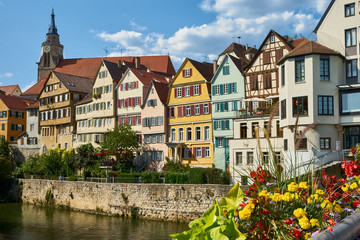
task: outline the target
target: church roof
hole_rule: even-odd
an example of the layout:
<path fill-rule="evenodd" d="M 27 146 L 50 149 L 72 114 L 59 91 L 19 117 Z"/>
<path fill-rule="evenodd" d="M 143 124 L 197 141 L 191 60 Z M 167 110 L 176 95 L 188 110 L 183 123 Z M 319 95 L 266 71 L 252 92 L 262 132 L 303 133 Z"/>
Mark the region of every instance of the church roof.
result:
<path fill-rule="evenodd" d="M 4 92 L 5 92 L 6 95 L 12 95 L 13 93 L 17 88 L 20 89 L 19 85 L 15 84 L 17 85 L 0 86 L 0 90 Z"/>
<path fill-rule="evenodd" d="M 25 109 L 31 105 L 29 104 L 33 104 L 37 102 L 36 100 L 33 100 L 20 97 L 13 96 L 2 94 L 0 94 L 0 100 L 2 100 L 4 104 L 9 108 L 7 109 L 20 110 L 27 110 Z"/>
<path fill-rule="evenodd" d="M 49 27 L 47 35 L 50 34 L 54 34 L 58 35 L 57 30 L 55 23 L 55 18 L 54 9 L 52 9 L 51 19 L 51 23 Z"/>

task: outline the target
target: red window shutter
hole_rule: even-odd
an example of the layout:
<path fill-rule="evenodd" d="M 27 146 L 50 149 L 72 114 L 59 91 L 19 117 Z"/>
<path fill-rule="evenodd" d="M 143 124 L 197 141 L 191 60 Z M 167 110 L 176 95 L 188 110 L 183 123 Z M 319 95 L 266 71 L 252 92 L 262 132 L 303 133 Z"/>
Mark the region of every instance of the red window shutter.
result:
<path fill-rule="evenodd" d="M 178 117 L 182 117 L 182 108 L 180 105 L 177 110 L 178 112 Z"/>
<path fill-rule="evenodd" d="M 186 113 L 186 108 L 187 107 L 183 106 L 183 114 L 185 117 Z"/>
<path fill-rule="evenodd" d="M 135 98 L 136 97 L 132 98 L 132 105 L 134 108 L 135 104 Z"/>
<path fill-rule="evenodd" d="M 192 68 L 190 68 L 190 76 L 192 76 Z"/>
<path fill-rule="evenodd" d="M 192 117 L 195 113 L 194 112 L 194 105 L 191 105 L 191 115 Z"/>
<path fill-rule="evenodd" d="M 203 104 L 200 104 L 200 113 L 202 116 L 203 112 Z"/>
<path fill-rule="evenodd" d="M 183 98 L 185 95 L 185 87 L 183 87 L 181 88 L 182 96 Z"/>
<path fill-rule="evenodd" d="M 125 108 L 129 107 L 128 106 L 128 99 L 125 99 Z"/>
<path fill-rule="evenodd" d="M 118 124 L 121 125 L 121 117 L 119 117 L 118 120 Z"/>
<path fill-rule="evenodd" d="M 135 122 L 135 116 L 132 116 L 132 125 L 135 126 L 136 125 Z"/>
<path fill-rule="evenodd" d="M 175 98 L 177 98 L 177 90 L 178 89 L 174 88 L 175 94 Z"/>
<path fill-rule="evenodd" d="M 125 85 L 125 90 L 129 89 L 127 87 L 127 82 Z"/>
<path fill-rule="evenodd" d="M 194 94 L 194 86 L 190 86 L 190 96 L 193 96 Z"/>
<path fill-rule="evenodd" d="M 170 109 L 169 107 L 167 113 L 169 119 L 171 117 L 170 112 L 171 114 L 171 107 Z"/>
<path fill-rule="evenodd" d="M 205 147 L 202 147 L 202 158 L 206 157 L 205 156 Z"/>
<path fill-rule="evenodd" d="M 211 104 L 208 104 L 209 114 L 211 114 L 211 108 L 212 108 Z"/>
<path fill-rule="evenodd" d="M 139 116 L 139 125 L 141 125 L 141 116 Z"/>
<path fill-rule="evenodd" d="M 172 106 L 171 111 L 171 117 L 174 117 L 175 116 L 174 112 L 174 108 Z"/>
<path fill-rule="evenodd" d="M 201 84 L 199 84 L 199 95 L 201 95 Z"/>
<path fill-rule="evenodd" d="M 182 148 L 182 158 L 184 158 L 184 156 L 185 148 Z"/>
<path fill-rule="evenodd" d="M 120 108 L 120 99 L 118 99 L 117 102 L 118 108 Z"/>
<path fill-rule="evenodd" d="M 138 103 L 139 101 L 139 105 L 142 105 L 141 101 L 141 97 L 138 97 L 139 99 Z"/>
<path fill-rule="evenodd" d="M 182 76 L 185 77 L 185 70 L 182 70 Z"/>

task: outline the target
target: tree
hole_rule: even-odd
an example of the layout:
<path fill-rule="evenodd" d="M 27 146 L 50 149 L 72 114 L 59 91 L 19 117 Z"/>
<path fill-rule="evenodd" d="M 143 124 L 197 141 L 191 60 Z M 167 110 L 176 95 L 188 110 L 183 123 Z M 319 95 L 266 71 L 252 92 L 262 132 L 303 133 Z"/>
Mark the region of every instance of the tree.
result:
<path fill-rule="evenodd" d="M 79 146 L 76 150 L 75 159 L 75 164 L 76 168 L 80 170 L 80 171 L 85 168 L 93 165 L 94 163 L 95 165 L 95 155 L 94 157 L 95 150 L 91 143 L 90 143 Z"/>
<path fill-rule="evenodd" d="M 10 149 L 9 144 L 4 138 L 0 138 L 0 179 L 3 179 L 11 177 L 12 173 L 13 164 L 10 158 Z"/>
<path fill-rule="evenodd" d="M 133 160 L 133 152 L 138 149 L 139 145 L 137 141 L 137 137 L 136 132 L 132 130 L 130 126 L 126 124 L 127 125 L 123 125 L 117 126 L 113 131 L 107 132 L 105 140 L 101 145 L 102 149 L 106 150 L 116 156 L 118 160 Z"/>

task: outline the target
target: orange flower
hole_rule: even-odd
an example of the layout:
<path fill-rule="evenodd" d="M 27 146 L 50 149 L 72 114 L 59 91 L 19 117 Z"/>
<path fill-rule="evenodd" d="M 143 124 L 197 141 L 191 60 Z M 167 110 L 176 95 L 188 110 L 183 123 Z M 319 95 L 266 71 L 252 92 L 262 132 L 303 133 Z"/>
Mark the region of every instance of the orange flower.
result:
<path fill-rule="evenodd" d="M 328 226 L 328 229 L 331 233 L 333 231 L 332 227 Z"/>

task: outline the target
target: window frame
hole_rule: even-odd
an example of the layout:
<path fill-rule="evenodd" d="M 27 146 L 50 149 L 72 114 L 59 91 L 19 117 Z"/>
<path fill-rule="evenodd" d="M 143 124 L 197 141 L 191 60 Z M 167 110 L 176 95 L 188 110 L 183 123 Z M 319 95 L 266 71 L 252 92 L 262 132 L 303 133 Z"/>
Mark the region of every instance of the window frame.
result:
<path fill-rule="evenodd" d="M 329 115 L 333 116 L 334 114 L 334 98 L 333 96 L 329 96 L 319 95 L 318 98 L 318 115 Z M 325 112 L 325 106 L 328 108 L 326 108 L 327 112 L 326 114 Z M 331 100 L 331 108 L 329 107 L 330 105 L 330 101 L 328 100 Z M 327 100 L 326 105 L 325 104 L 325 99 Z M 321 110 L 322 108 L 322 112 L 320 112 L 320 108 Z M 321 103 L 321 109 L 320 107 L 320 102 Z M 320 100 L 321 98 L 321 102 Z"/>
<path fill-rule="evenodd" d="M 304 58 L 300 58 L 295 60 L 295 83 L 300 83 L 305 82 L 305 60 Z M 298 68 L 299 65 L 299 70 Z"/>
<path fill-rule="evenodd" d="M 351 47 L 355 47 L 357 44 L 357 28 L 355 27 L 356 28 L 346 29 L 345 30 L 345 47 L 347 48 Z M 349 40 L 349 45 L 348 43 Z"/>
<path fill-rule="evenodd" d="M 235 152 L 235 165 L 238 166 L 244 164 L 242 163 L 243 157 L 243 153 L 241 152 Z M 238 157 L 240 154 L 241 158 L 238 158 Z"/>
<path fill-rule="evenodd" d="M 325 58 L 321 57 L 320 60 L 320 81 L 330 81 L 330 62 L 329 58 Z M 324 66 L 324 64 L 324 63 L 328 63 L 327 64 L 328 65 L 326 66 L 325 66 L 326 64 Z M 327 66 L 327 68 L 327 71 L 326 69 Z"/>
<path fill-rule="evenodd" d="M 201 139 L 201 128 L 202 127 L 199 126 L 195 127 L 195 131 L 194 138 L 195 136 L 195 141 L 200 141 Z"/>
<path fill-rule="evenodd" d="M 187 127 L 186 130 L 186 141 L 192 141 L 192 128 L 191 127 Z"/>
<path fill-rule="evenodd" d="M 355 15 L 355 3 L 350 3 L 345 5 L 344 6 L 344 13 L 345 17 L 350 17 Z M 347 14 L 347 10 L 349 9 L 349 14 Z M 351 10 L 353 10 L 352 14 L 351 11 Z"/>
<path fill-rule="evenodd" d="M 324 137 L 320 138 L 320 144 L 319 146 L 321 150 L 331 150 L 331 138 L 327 137 Z M 328 142 L 328 144 L 325 143 Z"/>
<path fill-rule="evenodd" d="M 293 97 L 292 100 L 293 113 L 293 117 L 296 117 L 298 113 L 300 114 L 298 115 L 301 116 L 309 116 L 309 110 L 308 112 L 309 105 L 308 100 L 308 96 L 301 96 L 297 97 Z M 298 102 L 295 106 L 295 102 L 296 100 L 299 101 L 301 100 L 302 101 L 301 105 L 302 104 L 303 108 L 301 112 L 299 112 L 299 105 L 300 107 L 300 105 Z M 303 101 L 306 99 L 306 102 Z"/>

